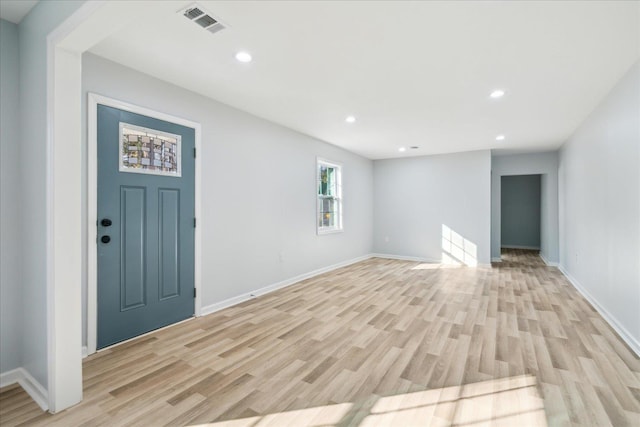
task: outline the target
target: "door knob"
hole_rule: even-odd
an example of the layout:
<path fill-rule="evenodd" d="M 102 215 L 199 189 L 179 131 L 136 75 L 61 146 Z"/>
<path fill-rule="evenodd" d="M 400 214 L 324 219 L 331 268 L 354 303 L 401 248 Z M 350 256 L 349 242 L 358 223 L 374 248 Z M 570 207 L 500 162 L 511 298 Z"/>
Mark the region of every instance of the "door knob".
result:
<path fill-rule="evenodd" d="M 101 237 L 101 242 L 107 244 L 105 243 L 109 243 L 111 239 L 110 236 L 106 235 Z"/>
<path fill-rule="evenodd" d="M 110 219 L 106 218 L 105 218 L 101 220 L 101 225 L 104 227 L 108 227 L 112 225 L 112 221 Z"/>

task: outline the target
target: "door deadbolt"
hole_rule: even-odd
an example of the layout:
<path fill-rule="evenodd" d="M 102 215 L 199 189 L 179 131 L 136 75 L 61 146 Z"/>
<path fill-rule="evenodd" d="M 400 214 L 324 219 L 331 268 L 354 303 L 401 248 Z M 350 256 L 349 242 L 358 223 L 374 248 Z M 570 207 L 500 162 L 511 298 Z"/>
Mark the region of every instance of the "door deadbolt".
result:
<path fill-rule="evenodd" d="M 112 225 L 112 221 L 110 219 L 106 218 L 105 218 L 101 220 L 101 225 L 104 227 L 108 227 Z"/>

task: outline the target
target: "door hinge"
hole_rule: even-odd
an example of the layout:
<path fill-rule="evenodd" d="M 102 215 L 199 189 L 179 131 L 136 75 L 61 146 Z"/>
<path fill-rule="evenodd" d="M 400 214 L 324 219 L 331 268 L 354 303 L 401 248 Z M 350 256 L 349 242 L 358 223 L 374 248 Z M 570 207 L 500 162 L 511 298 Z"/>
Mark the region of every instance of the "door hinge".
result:
<path fill-rule="evenodd" d="M 193 227 L 196 228 L 196 218 L 194 217 L 193 223 Z"/>
<path fill-rule="evenodd" d="M 193 153 L 194 158 L 196 158 L 196 149 L 194 146 Z"/>
<path fill-rule="evenodd" d="M 193 297 L 196 298 L 196 288 L 194 288 Z"/>

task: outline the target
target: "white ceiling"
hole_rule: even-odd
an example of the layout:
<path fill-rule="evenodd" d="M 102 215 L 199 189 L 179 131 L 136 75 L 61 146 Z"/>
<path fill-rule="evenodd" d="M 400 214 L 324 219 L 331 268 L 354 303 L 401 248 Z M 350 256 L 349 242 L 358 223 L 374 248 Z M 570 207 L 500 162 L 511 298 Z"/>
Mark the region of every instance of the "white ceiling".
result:
<path fill-rule="evenodd" d="M 0 0 L 0 18 L 8 21 L 14 23 L 18 24 L 38 2 L 38 0 Z"/>
<path fill-rule="evenodd" d="M 510 2 L 290 1 L 202 1 L 197 3 L 230 27 L 212 36 L 177 12 L 193 2 L 185 1 L 148 2 L 148 14 L 123 26 L 92 48 L 91 52 L 207 96 L 269 120 L 374 159 L 486 149 L 517 151 L 535 151 L 558 148 L 604 97 L 640 55 L 640 3 L 605 1 Z M 238 50 L 249 50 L 255 60 L 247 65 L 233 59 Z M 497 100 L 488 98 L 494 88 L 506 89 L 506 96 Z M 421 148 L 400 153 L 397 148 L 415 145 Z M 352 125 L 344 122 L 349 114 L 358 118 Z M 507 136 L 503 142 L 494 140 L 499 133 Z"/>

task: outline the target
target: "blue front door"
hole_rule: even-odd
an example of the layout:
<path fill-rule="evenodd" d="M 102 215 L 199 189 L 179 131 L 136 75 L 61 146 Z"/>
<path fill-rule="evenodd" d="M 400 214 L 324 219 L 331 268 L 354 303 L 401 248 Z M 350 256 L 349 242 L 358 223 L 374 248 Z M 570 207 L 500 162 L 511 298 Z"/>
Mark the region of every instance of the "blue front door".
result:
<path fill-rule="evenodd" d="M 98 156 L 98 293 L 98 320 L 97 347 L 102 348 L 193 316 L 194 312 L 194 256 L 195 162 L 194 157 L 195 131 L 191 128 L 98 104 L 97 130 Z"/>

